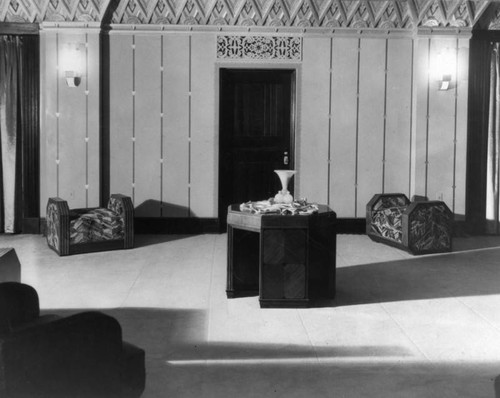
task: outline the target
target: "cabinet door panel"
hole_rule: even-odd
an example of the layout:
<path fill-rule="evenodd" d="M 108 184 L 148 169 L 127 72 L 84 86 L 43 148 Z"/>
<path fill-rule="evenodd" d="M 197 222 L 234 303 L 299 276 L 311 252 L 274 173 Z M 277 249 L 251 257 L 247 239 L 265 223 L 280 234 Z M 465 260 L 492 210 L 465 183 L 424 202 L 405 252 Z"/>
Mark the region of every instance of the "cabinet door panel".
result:
<path fill-rule="evenodd" d="M 283 279 L 284 287 L 284 298 L 289 299 L 302 299 L 306 298 L 306 268 L 304 264 L 286 264 L 283 271 L 284 281 Z"/>
<path fill-rule="evenodd" d="M 284 268 L 282 264 L 263 264 L 261 272 L 261 278 L 262 278 L 260 286 L 261 291 L 260 294 L 261 299 L 284 299 Z"/>
<path fill-rule="evenodd" d="M 263 262 L 266 264 L 280 264 L 301 263 L 305 263 L 306 259 L 306 243 L 307 231 L 302 229 L 274 229 L 272 230 L 264 230 L 262 239 L 263 251 Z"/>

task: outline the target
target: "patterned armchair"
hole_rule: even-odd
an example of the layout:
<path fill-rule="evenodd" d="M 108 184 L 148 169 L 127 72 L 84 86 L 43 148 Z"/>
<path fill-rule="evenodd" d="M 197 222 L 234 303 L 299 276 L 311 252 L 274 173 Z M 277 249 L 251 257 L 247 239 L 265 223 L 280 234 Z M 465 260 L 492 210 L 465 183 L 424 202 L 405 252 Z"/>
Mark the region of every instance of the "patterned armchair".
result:
<path fill-rule="evenodd" d="M 47 227 L 46 235 L 48 246 L 61 256 L 74 254 L 107 250 L 132 248 L 134 244 L 134 208 L 131 198 L 120 194 L 112 194 L 109 200 L 107 208 L 95 208 L 69 209 L 67 201 L 57 197 L 49 198 L 47 205 L 47 213 L 46 217 Z"/>
<path fill-rule="evenodd" d="M 421 254 L 445 252 L 451 251 L 452 245 L 452 231 L 453 217 L 451 212 L 444 202 L 440 201 L 416 200 L 412 202 L 403 194 L 398 193 L 394 194 L 376 194 L 366 206 L 366 233 L 372 240 L 385 243 L 408 251 L 413 254 Z"/>

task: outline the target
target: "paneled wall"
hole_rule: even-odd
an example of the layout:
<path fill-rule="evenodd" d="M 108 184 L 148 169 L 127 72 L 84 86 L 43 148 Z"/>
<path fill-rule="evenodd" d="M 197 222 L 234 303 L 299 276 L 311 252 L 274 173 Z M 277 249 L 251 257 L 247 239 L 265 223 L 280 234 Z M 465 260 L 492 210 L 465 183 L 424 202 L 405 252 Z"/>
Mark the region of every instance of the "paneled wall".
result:
<path fill-rule="evenodd" d="M 412 38 L 387 39 L 352 37 L 334 37 L 327 40 L 322 39 L 322 48 L 316 45 L 317 39 L 312 38 L 304 41 L 304 63 L 303 74 L 313 80 L 310 84 L 305 84 L 303 89 L 311 97 L 303 104 L 301 134 L 305 136 L 316 136 L 316 148 L 301 147 L 301 195 L 313 198 L 320 197 L 322 202 L 327 202 L 341 215 L 348 217 L 363 217 L 366 204 L 374 193 L 394 191 L 408 193 L 410 189 L 410 171 L 409 166 L 411 130 L 412 70 Z M 319 182 L 315 175 L 321 175 Z"/>
<path fill-rule="evenodd" d="M 457 215 L 465 215 L 466 177 L 467 119 L 468 75 L 469 40 L 461 38 L 429 38 L 420 38 L 417 54 L 418 60 L 417 76 L 418 82 L 416 121 L 417 130 L 416 137 L 415 166 L 415 184 L 417 192 L 425 192 L 430 198 L 444 200 Z M 439 59 L 441 55 L 450 51 L 455 54 L 457 60 L 456 79 L 450 90 L 444 91 L 438 90 L 438 83 L 432 72 L 434 62 Z M 430 69 L 432 73 L 425 73 Z"/>
<path fill-rule="evenodd" d="M 373 194 L 381 192 L 398 192 L 428 195 L 431 199 L 442 198 L 455 213 L 463 215 L 465 207 L 465 177 L 468 38 L 404 33 L 399 35 L 354 33 L 346 34 L 297 34 L 303 38 L 302 59 L 291 66 L 297 70 L 296 189 L 295 195 L 331 205 L 340 217 L 364 217 L 366 204 Z M 138 216 L 157 217 L 217 217 L 218 167 L 218 61 L 216 51 L 217 32 L 135 30 L 123 26 L 109 32 L 110 62 L 110 191 L 128 194 L 133 197 Z M 99 160 L 99 147 L 92 147 L 97 129 L 94 124 L 94 105 L 86 109 L 86 102 L 98 80 L 89 80 L 89 95 L 64 87 L 52 68 L 46 67 L 45 168 L 42 172 L 45 185 L 42 197 L 57 192 L 79 203 L 84 196 L 89 203 L 97 197 L 92 188 L 100 182 L 94 168 Z M 458 56 L 457 79 L 449 91 L 439 91 L 437 81 L 429 72 L 432 60 L 445 50 L 454 52 Z M 68 39 L 66 34 L 46 32 L 44 56 L 47 64 L 57 64 L 57 42 Z M 262 61 L 251 60 L 246 66 L 262 67 Z M 69 161 L 83 167 L 64 168 Z M 265 67 L 272 67 L 274 60 L 265 60 Z M 240 60 L 234 65 L 240 67 L 246 63 Z"/>
<path fill-rule="evenodd" d="M 304 43 L 303 79 L 300 135 L 300 195 L 330 204 L 341 217 L 364 217 L 366 202 L 377 192 L 402 192 L 410 196 L 414 194 L 426 195 L 431 199 L 443 199 L 457 214 L 465 214 L 465 176 L 468 39 L 432 37 L 419 38 L 334 37 L 330 39 L 318 38 L 305 38 Z M 438 81 L 429 72 L 431 68 L 430 59 L 445 51 L 458 53 L 458 78 L 449 91 L 438 91 Z"/>
<path fill-rule="evenodd" d="M 68 200 L 71 207 L 97 206 L 99 202 L 100 182 L 100 60 L 99 29 L 58 29 L 46 28 L 41 31 L 40 41 L 41 73 L 41 123 L 40 166 L 41 216 L 45 216 L 45 206 L 49 197 L 58 196 Z M 76 87 L 71 87 L 66 83 L 65 76 L 68 57 L 73 59 L 76 46 L 79 52 L 80 84 Z"/>
<path fill-rule="evenodd" d="M 110 192 L 121 192 L 132 196 L 138 216 L 153 217 L 216 217 L 217 143 L 215 112 L 215 37 L 206 35 L 118 32 L 110 34 Z"/>

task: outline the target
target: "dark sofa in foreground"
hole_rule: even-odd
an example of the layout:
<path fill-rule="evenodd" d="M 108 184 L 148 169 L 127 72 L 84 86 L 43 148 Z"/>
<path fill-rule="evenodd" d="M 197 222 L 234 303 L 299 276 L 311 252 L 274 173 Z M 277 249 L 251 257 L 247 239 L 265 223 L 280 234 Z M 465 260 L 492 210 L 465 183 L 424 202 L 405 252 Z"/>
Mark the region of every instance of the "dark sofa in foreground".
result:
<path fill-rule="evenodd" d="M 0 397 L 11 398 L 23 397 L 52 398 L 98 398 L 139 397 L 145 388 L 145 353 L 142 349 L 122 341 L 122 333 L 120 325 L 114 318 L 99 312 L 84 312 L 65 317 L 50 315 L 40 316 L 38 293 L 31 286 L 15 282 L 0 283 Z"/>

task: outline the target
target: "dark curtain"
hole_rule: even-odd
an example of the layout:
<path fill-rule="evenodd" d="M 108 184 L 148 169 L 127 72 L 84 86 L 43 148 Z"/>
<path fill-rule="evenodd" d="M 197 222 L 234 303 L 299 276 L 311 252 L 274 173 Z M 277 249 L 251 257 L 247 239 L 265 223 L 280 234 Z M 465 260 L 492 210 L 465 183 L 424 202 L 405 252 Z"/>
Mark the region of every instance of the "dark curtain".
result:
<path fill-rule="evenodd" d="M 499 200 L 500 166 L 500 67 L 500 43 L 492 43 L 491 48 L 490 71 L 489 94 L 488 131 L 487 177 L 486 192 L 486 232 L 496 234 L 500 233 L 499 214 L 500 204 Z"/>
<path fill-rule="evenodd" d="M 474 234 L 500 234 L 500 133 L 500 31 L 493 31 L 475 30 L 470 41 L 469 66 L 468 134 L 467 147 L 467 198 L 466 219 L 468 231 Z"/>
<path fill-rule="evenodd" d="M 18 36 L 0 36 L 0 153 L 1 157 L 0 168 L 0 231 L 8 233 L 20 232 L 20 207 L 19 202 L 21 170 L 20 151 L 20 121 L 22 114 L 20 107 L 22 88 L 18 73 L 22 68 L 21 58 L 22 44 L 22 38 Z"/>

